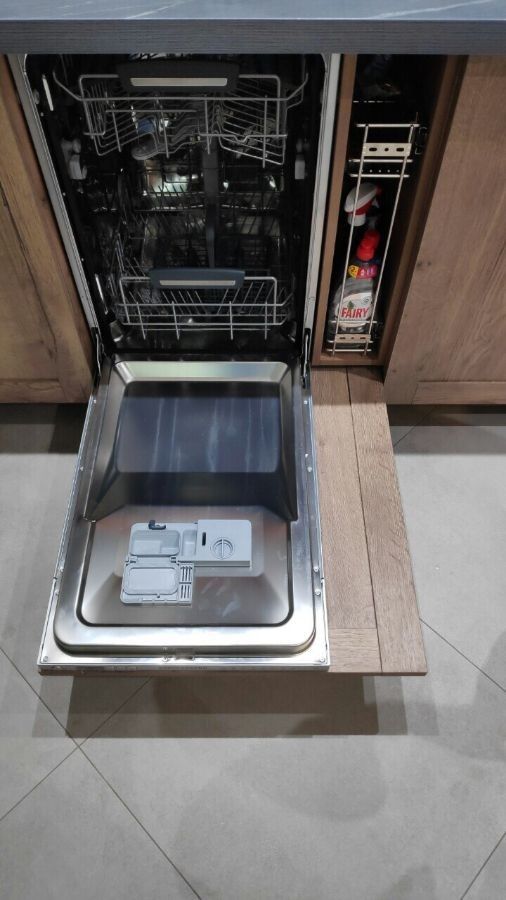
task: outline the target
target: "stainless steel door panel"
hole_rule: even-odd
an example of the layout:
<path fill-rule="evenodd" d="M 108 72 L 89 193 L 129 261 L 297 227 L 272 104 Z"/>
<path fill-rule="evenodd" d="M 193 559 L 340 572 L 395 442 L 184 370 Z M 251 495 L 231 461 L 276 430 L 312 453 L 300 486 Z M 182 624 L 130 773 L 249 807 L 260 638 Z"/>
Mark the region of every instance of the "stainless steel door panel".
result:
<path fill-rule="evenodd" d="M 310 416 L 310 393 L 302 388 L 299 367 L 276 362 L 139 362 L 123 359 L 105 367 L 101 383 L 91 405 L 87 431 L 81 450 L 72 505 L 69 511 L 39 663 L 42 670 L 57 671 L 81 667 L 132 670 L 138 664 L 152 671 L 184 656 L 189 666 L 326 665 L 327 650 L 316 496 Z M 197 580 L 196 603 L 190 608 L 128 608 L 120 602 L 121 568 L 132 523 L 146 520 L 150 510 L 159 521 L 193 521 L 200 517 L 250 518 L 257 539 L 250 573 L 236 571 L 214 580 L 204 569 Z"/>

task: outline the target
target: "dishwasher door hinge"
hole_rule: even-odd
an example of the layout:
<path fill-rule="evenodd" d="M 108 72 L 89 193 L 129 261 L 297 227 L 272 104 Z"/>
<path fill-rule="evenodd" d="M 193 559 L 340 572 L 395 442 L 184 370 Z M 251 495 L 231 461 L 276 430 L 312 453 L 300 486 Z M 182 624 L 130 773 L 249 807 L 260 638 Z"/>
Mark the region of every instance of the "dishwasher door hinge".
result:
<path fill-rule="evenodd" d="M 306 387 L 307 383 L 311 338 L 311 333 L 310 329 L 306 329 L 304 333 L 301 366 L 301 378 L 303 387 Z"/>

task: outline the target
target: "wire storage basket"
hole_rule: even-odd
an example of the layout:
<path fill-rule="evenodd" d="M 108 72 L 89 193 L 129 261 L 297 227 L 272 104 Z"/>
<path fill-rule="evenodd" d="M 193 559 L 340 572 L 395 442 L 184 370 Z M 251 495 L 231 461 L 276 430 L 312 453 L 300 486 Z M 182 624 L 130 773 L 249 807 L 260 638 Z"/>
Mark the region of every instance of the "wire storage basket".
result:
<path fill-rule="evenodd" d="M 263 164 L 282 165 L 285 159 L 288 109 L 302 103 L 307 73 L 296 87 L 286 88 L 278 75 L 258 73 L 200 77 L 190 74 L 182 76 L 165 74 L 162 65 L 173 71 L 174 61 L 159 60 L 155 71 L 163 73 L 155 76 L 143 74 L 150 60 L 130 64 L 138 75 L 84 73 L 79 76 L 76 91 L 72 89 L 53 72 L 54 81 L 65 93 L 81 104 L 85 118 L 87 134 L 92 139 L 97 154 L 102 156 L 130 145 L 132 154 L 136 159 L 146 159 L 161 153 L 169 158 L 183 148 L 196 143 L 202 144 L 209 152 L 213 139 L 226 151 L 258 160 Z M 192 64 L 186 61 L 185 73 Z"/>
<path fill-rule="evenodd" d="M 366 120 L 355 122 L 348 150 L 352 151 L 347 164 L 347 182 L 343 191 L 347 191 L 350 183 L 354 185 L 352 196 L 353 200 L 349 214 L 343 261 L 340 266 L 339 287 L 329 308 L 326 328 L 324 348 L 331 355 L 338 353 L 367 354 L 373 351 L 381 326 L 378 310 L 391 241 L 404 184 L 410 177 L 417 149 L 417 137 L 420 126 L 417 120 L 398 122 L 384 121 L 381 114 L 384 109 L 389 109 L 389 104 L 371 101 L 353 101 L 360 113 L 364 113 Z M 380 219 L 383 232 L 381 246 L 381 261 L 374 268 L 375 283 L 371 293 L 372 300 L 367 319 L 363 324 L 356 324 L 346 317 L 355 304 L 346 300 L 346 288 L 351 270 L 353 243 L 357 241 L 357 233 L 361 234 L 358 216 L 360 189 L 367 179 L 369 188 L 374 188 L 376 182 L 385 186 L 385 194 L 390 202 L 382 201 L 387 209 Z M 357 293 L 363 282 L 357 281 Z"/>

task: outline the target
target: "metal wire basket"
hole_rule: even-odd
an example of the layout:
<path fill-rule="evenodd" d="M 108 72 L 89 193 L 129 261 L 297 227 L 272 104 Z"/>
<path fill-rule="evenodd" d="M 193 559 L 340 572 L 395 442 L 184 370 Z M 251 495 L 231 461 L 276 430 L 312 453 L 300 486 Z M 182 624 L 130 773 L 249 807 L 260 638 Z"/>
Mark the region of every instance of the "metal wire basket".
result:
<path fill-rule="evenodd" d="M 273 327 L 279 327 L 293 315 L 293 290 L 283 252 L 283 242 L 278 218 L 273 215 L 256 216 L 232 205 L 217 238 L 216 255 L 223 272 L 234 272 L 239 268 L 247 273 L 241 283 L 231 286 L 214 282 L 215 270 L 208 267 L 208 248 L 204 207 L 190 205 L 186 192 L 181 207 L 174 213 L 156 208 L 146 211 L 129 212 L 116 235 L 111 263 L 108 287 L 118 321 L 126 327 L 139 327 L 144 338 L 149 331 L 171 331 L 178 340 L 183 332 L 194 331 L 227 332 L 232 340 L 237 331 L 257 331 L 266 336 Z M 159 266 L 169 273 L 184 269 L 193 271 L 195 283 L 163 288 L 153 284 L 151 274 Z"/>
<path fill-rule="evenodd" d="M 339 278 L 340 285 L 329 306 L 324 346 L 326 351 L 333 356 L 337 353 L 366 354 L 373 350 L 380 330 L 381 324 L 377 313 L 389 250 L 403 186 L 409 177 L 416 152 L 416 139 L 419 126 L 418 120 L 396 123 L 382 121 L 381 112 L 385 105 L 378 102 L 360 101 L 357 105 L 358 111 L 367 113 L 375 110 L 379 121 L 355 122 L 351 143 L 358 145 L 358 150 L 348 160 L 348 177 L 356 183 L 353 208 L 350 214 L 344 259 Z M 369 308 L 364 307 L 367 317 L 362 323 L 355 324 L 345 317 L 348 310 L 345 293 L 354 241 L 358 238 L 355 231 L 359 190 L 365 178 L 374 182 L 378 180 L 394 184 L 389 204 L 384 202 L 386 209 L 382 219 L 383 240 L 381 250 L 381 261 L 377 266 L 377 273 L 371 276 L 375 281 L 374 286 L 370 291 L 371 300 Z M 357 281 L 357 293 L 362 282 Z"/>
<path fill-rule="evenodd" d="M 256 74 L 240 74 L 233 94 L 205 94 L 129 93 L 118 74 L 81 74 L 78 80 L 78 91 L 74 92 L 53 73 L 54 82 L 83 107 L 88 133 L 94 143 L 97 154 L 102 156 L 136 143 L 131 153 L 139 159 L 161 154 L 170 157 L 183 148 L 199 142 L 209 151 L 214 138 L 224 150 L 260 161 L 264 164 L 282 165 L 285 158 L 288 110 L 302 102 L 307 75 L 299 86 L 284 94 L 282 82 L 278 75 Z"/>
<path fill-rule="evenodd" d="M 237 332 L 254 331 L 263 332 L 265 339 L 273 327 L 279 327 L 288 319 L 292 311 L 292 293 L 284 287 L 279 288 L 277 279 L 272 276 L 246 276 L 241 286 L 236 288 L 175 288 L 162 290 L 153 287 L 149 276 L 123 275 L 119 280 L 120 299 L 116 306 L 116 316 L 124 326 L 139 326 L 145 338 L 148 331 L 171 331 L 178 339 L 183 332 L 195 331 L 226 332 L 232 340 Z"/>

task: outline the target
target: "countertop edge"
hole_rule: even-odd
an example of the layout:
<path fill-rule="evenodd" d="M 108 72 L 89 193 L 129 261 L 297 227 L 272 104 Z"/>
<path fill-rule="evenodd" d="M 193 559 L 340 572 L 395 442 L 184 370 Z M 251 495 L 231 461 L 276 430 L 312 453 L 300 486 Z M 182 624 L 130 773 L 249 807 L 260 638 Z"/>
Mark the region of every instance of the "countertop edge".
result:
<path fill-rule="evenodd" d="M 64 19 L 2 18 L 0 13 L 0 53 L 119 52 L 185 52 L 230 53 L 253 52 L 360 53 L 477 54 L 502 55 L 506 49 L 506 19 L 435 19 L 401 20 L 393 18 L 357 19 L 188 19 Z"/>

